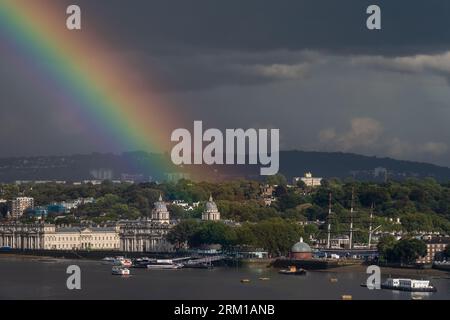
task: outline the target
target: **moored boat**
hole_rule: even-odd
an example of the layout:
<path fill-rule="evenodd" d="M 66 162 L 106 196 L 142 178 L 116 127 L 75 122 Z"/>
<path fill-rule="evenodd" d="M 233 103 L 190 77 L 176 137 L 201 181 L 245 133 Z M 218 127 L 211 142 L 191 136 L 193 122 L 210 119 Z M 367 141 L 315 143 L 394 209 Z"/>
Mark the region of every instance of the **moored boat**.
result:
<path fill-rule="evenodd" d="M 211 264 L 213 263 L 202 262 L 198 263 L 193 260 L 194 261 L 189 261 L 185 263 L 183 263 L 183 268 L 187 268 L 204 269 L 212 269 L 215 267 Z"/>
<path fill-rule="evenodd" d="M 106 257 L 102 259 L 102 263 L 107 264 L 111 264 L 117 266 L 130 267 L 132 266 L 132 262 L 131 259 L 124 258 L 123 256 L 118 256 L 116 257 Z"/>
<path fill-rule="evenodd" d="M 112 269 L 112 275 L 130 275 L 130 270 L 127 268 L 122 267 L 118 266 L 113 266 Z"/>
<path fill-rule="evenodd" d="M 174 263 L 172 260 L 168 259 L 162 259 L 164 260 L 159 260 L 153 261 L 146 265 L 147 267 L 147 269 L 156 270 L 170 270 L 179 269 L 183 267 L 183 264 L 178 263 Z"/>
<path fill-rule="evenodd" d="M 133 261 L 133 267 L 136 268 L 147 268 L 147 266 L 155 261 L 156 261 L 156 259 L 144 258 L 138 258 Z"/>
<path fill-rule="evenodd" d="M 183 267 L 185 268 L 202 269 L 211 269 L 215 268 L 211 265 L 203 263 L 199 264 L 184 264 Z"/>
<path fill-rule="evenodd" d="M 432 266 L 433 268 L 446 271 L 450 271 L 450 261 L 435 261 Z"/>
<path fill-rule="evenodd" d="M 416 292 L 435 292 L 438 290 L 434 286 L 430 284 L 430 281 L 426 280 L 420 280 L 401 278 L 388 278 L 385 282 L 381 284 L 381 289 L 386 289 L 403 291 Z"/>
<path fill-rule="evenodd" d="M 115 258 L 111 257 L 106 257 L 102 259 L 102 263 L 105 264 L 114 264 Z"/>
<path fill-rule="evenodd" d="M 132 262 L 131 259 L 129 259 L 122 257 L 116 257 L 113 262 L 113 264 L 117 266 L 130 267 L 132 266 Z"/>
<path fill-rule="evenodd" d="M 306 274 L 306 270 L 301 268 L 299 269 L 298 270 L 296 266 L 290 266 L 289 269 L 283 269 L 279 271 L 280 274 L 289 275 L 304 275 Z"/>

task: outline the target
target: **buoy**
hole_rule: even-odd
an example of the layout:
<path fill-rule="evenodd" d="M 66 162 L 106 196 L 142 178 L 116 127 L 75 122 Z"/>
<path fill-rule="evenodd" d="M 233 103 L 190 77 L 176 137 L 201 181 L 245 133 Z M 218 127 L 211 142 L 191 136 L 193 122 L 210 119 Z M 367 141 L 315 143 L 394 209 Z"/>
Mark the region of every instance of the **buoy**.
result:
<path fill-rule="evenodd" d="M 342 300 L 352 300 L 352 295 L 342 295 Z"/>
<path fill-rule="evenodd" d="M 241 279 L 241 283 L 248 283 L 251 281 L 248 279 Z"/>

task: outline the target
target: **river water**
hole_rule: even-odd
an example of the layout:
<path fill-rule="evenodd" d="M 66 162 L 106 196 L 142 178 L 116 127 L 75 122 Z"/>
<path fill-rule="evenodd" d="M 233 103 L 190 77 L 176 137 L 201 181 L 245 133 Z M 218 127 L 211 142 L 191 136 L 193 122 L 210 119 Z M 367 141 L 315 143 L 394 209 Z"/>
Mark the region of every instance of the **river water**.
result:
<path fill-rule="evenodd" d="M 39 259 L 35 260 L 10 257 L 0 257 L 0 299 L 169 299 L 198 300 L 221 299 L 266 299 L 270 300 L 285 299 L 341 299 L 342 295 L 352 295 L 353 299 L 412 299 L 412 293 L 384 290 L 370 290 L 359 285 L 366 281 L 367 275 L 361 272 L 347 273 L 319 272 L 310 271 L 306 276 L 289 276 L 277 274 L 277 270 L 263 267 L 222 267 L 211 270 L 187 269 L 161 271 L 141 269 L 131 269 L 132 275 L 127 277 L 111 275 L 111 266 L 98 261 L 89 261 L 54 259 Z M 424 299 L 450 299 L 450 280 L 445 278 L 435 278 L 431 281 L 437 288 L 437 293 L 414 293 L 414 297 Z M 68 266 L 75 264 L 81 268 L 81 290 L 68 290 L 66 284 L 67 277 L 66 270 Z M 241 283 L 240 279 L 249 279 L 250 283 Z M 263 281 L 258 279 L 266 276 L 271 280 Z M 337 278 L 337 282 L 332 282 L 329 278 Z"/>

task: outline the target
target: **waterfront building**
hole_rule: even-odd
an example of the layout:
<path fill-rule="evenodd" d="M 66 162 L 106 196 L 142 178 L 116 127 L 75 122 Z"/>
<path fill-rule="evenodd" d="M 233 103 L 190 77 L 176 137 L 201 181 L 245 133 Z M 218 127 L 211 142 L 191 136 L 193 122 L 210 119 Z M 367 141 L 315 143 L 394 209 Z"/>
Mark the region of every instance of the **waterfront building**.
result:
<path fill-rule="evenodd" d="M 219 212 L 216 204 L 213 200 L 212 196 L 211 195 L 208 202 L 206 202 L 204 213 L 203 211 L 202 216 L 202 220 L 207 221 L 216 221 L 220 220 L 220 212 Z"/>
<path fill-rule="evenodd" d="M 172 251 L 173 247 L 166 239 L 166 235 L 174 225 L 170 220 L 170 214 L 165 203 L 160 194 L 158 201 L 154 203 L 154 208 L 151 213 L 151 219 L 143 219 L 131 221 L 126 221 L 120 222 L 120 248 L 122 251 L 137 252 L 147 252 L 151 251 L 158 252 Z"/>
<path fill-rule="evenodd" d="M 119 223 L 120 225 L 120 250 L 128 252 L 163 252 L 172 251 L 173 247 L 166 239 L 167 234 L 174 225 L 171 223 L 161 223 L 160 221 L 149 219 L 144 220 L 124 221 Z"/>
<path fill-rule="evenodd" d="M 151 220 L 137 220 L 124 222 L 109 226 L 57 226 L 53 224 L 38 223 L 34 224 L 12 223 L 0 224 L 0 247 L 4 246 L 8 246 L 14 249 L 29 250 L 102 250 L 131 252 L 168 251 L 172 250 L 171 244 L 167 242 L 166 236 L 172 225 L 152 222 Z"/>
<path fill-rule="evenodd" d="M 170 222 L 169 213 L 161 196 L 155 204 L 151 219 L 144 219 L 129 221 L 122 221 L 110 226 L 57 226 L 53 224 L 38 223 L 34 224 L 12 223 L 0 224 L 0 246 L 8 246 L 14 249 L 62 250 L 103 250 L 133 252 L 147 252 L 152 251 L 163 252 L 172 251 L 172 246 L 166 239 L 166 235 L 174 224 Z"/>
<path fill-rule="evenodd" d="M 114 226 L 106 227 L 108 226 L 73 227 L 69 226 L 57 227 L 54 225 L 46 225 L 45 228 L 44 241 L 44 245 L 43 249 L 64 250 L 118 250 L 120 245 L 119 234 L 119 230 L 118 226 Z"/>
<path fill-rule="evenodd" d="M 13 223 L 0 225 L 0 246 L 8 246 L 14 249 L 31 250 L 118 250 L 120 245 L 119 236 L 119 230 L 117 226 L 109 227 L 76 227 L 68 226 L 58 227 L 52 224 L 44 224 L 42 223 L 34 224 Z"/>
<path fill-rule="evenodd" d="M 427 249 L 427 253 L 424 257 L 420 257 L 420 258 L 416 260 L 416 263 L 423 264 L 429 264 L 433 263 L 434 260 L 440 260 L 440 257 L 448 245 L 450 245 L 450 237 L 426 237 L 425 239 L 421 239 L 426 243 Z"/>
<path fill-rule="evenodd" d="M 303 238 L 300 238 L 300 241 L 294 244 L 291 249 L 290 252 L 290 257 L 291 259 L 300 260 L 307 260 L 312 259 L 312 250 L 310 246 L 307 243 L 303 242 Z"/>
<path fill-rule="evenodd" d="M 44 247 L 43 240 L 43 236 L 45 228 L 43 224 L 31 224 L 13 223 L 8 224 L 0 224 L 0 247 L 8 246 L 14 249 L 41 249 Z"/>
<path fill-rule="evenodd" d="M 14 218 L 18 218 L 22 216 L 27 209 L 33 209 L 34 207 L 34 198 L 30 197 L 17 197 L 17 198 L 11 201 L 11 217 Z"/>
<path fill-rule="evenodd" d="M 308 173 L 305 173 L 304 177 L 294 177 L 293 180 L 293 184 L 296 185 L 300 180 L 304 182 L 307 187 L 317 187 L 321 185 L 322 178 L 318 177 L 313 177 L 312 173 L 310 172 L 306 172 Z"/>

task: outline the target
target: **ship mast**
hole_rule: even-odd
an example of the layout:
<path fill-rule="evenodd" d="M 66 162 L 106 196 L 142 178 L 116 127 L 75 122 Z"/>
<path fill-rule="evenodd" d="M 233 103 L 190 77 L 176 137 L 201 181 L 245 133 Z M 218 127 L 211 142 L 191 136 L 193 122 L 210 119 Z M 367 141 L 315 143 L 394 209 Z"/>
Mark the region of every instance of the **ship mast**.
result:
<path fill-rule="evenodd" d="M 370 250 L 371 244 L 372 233 L 372 229 L 373 215 L 374 203 L 372 202 L 371 206 L 370 217 L 369 234 L 368 243 L 368 247 Z"/>
<path fill-rule="evenodd" d="M 331 199 L 332 195 L 330 191 L 329 196 L 329 205 L 327 221 L 328 222 L 327 229 L 327 247 L 329 250 L 330 246 L 330 242 L 331 226 L 330 222 L 331 212 Z"/>
<path fill-rule="evenodd" d="M 350 218 L 350 230 L 349 245 L 349 249 L 352 249 L 353 245 L 353 221 L 354 203 L 354 187 L 352 187 L 352 196 L 351 201 Z"/>

